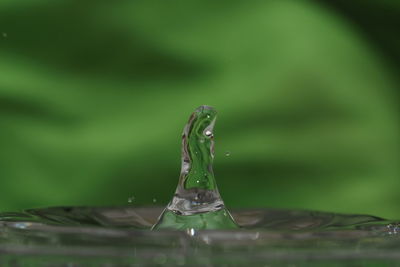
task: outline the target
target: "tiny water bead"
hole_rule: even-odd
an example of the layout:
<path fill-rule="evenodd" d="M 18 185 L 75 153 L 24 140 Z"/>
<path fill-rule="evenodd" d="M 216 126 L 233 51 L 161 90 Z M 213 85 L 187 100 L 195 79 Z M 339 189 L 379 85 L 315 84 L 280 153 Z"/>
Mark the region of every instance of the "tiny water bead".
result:
<path fill-rule="evenodd" d="M 187 230 L 187 234 L 190 236 L 194 236 L 196 232 L 195 229 L 191 228 L 188 228 Z"/>
<path fill-rule="evenodd" d="M 2 35 L 2 37 L 7 38 L 8 36 L 9 35 L 5 32 L 3 32 Z"/>
<path fill-rule="evenodd" d="M 128 198 L 128 203 L 133 203 L 135 199 L 135 198 L 136 197 L 132 196 Z"/>
<path fill-rule="evenodd" d="M 229 157 L 231 154 L 231 152 L 230 151 L 226 151 L 225 154 L 225 156 Z"/>

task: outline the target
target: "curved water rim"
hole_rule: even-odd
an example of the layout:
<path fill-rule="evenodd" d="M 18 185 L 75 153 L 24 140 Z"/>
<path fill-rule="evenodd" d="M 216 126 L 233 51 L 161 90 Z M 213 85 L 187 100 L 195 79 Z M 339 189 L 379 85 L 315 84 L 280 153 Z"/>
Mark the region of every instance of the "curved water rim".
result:
<path fill-rule="evenodd" d="M 80 257 L 91 260 L 100 256 L 107 260 L 122 259 L 136 262 L 154 264 L 154 259 L 177 265 L 183 261 L 203 264 L 206 257 L 208 263 L 228 262 L 237 263 L 267 262 L 276 260 L 293 261 L 313 260 L 318 261 L 326 261 L 351 259 L 356 260 L 398 260 L 400 245 L 399 224 L 393 221 L 388 221 L 374 216 L 337 214 L 320 212 L 265 209 L 233 210 L 232 215 L 242 228 L 231 230 L 201 230 L 189 229 L 182 231 L 167 229 L 156 231 L 148 231 L 157 218 L 163 207 L 62 207 L 55 208 L 28 210 L 24 212 L 0 213 L 0 252 L 11 257 L 22 255 L 41 256 L 68 257 L 75 260 Z"/>

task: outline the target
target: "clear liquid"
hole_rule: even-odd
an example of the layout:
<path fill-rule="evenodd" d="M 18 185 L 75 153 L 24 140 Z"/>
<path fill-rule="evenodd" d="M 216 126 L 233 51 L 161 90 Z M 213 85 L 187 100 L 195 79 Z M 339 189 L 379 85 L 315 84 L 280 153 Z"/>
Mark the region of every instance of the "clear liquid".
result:
<path fill-rule="evenodd" d="M 364 215 L 351 215 L 317 212 L 264 209 L 240 210 L 233 210 L 232 215 L 240 228 L 228 230 L 202 230 L 188 229 L 184 231 L 169 230 L 149 231 L 156 222 L 163 207 L 128 207 L 95 208 L 91 207 L 66 207 L 28 210 L 23 212 L 4 213 L 0 214 L 0 262 L 35 263 L 31 266 L 41 266 L 45 261 L 53 266 L 66 266 L 65 262 L 78 266 L 101 263 L 110 266 L 154 266 L 160 265 L 177 266 L 190 263 L 189 267 L 202 265 L 219 266 L 223 263 L 229 266 L 264 266 L 269 264 L 286 266 L 294 262 L 298 266 L 310 266 L 323 262 L 327 262 L 334 266 L 342 266 L 346 263 L 357 264 L 366 262 L 379 264 L 392 263 L 400 259 L 400 226 L 398 222 L 385 220 L 377 217 Z M 204 219 L 212 224 L 214 218 L 209 217 Z"/>
<path fill-rule="evenodd" d="M 206 106 L 201 106 L 193 112 L 184 128 L 182 136 L 181 171 L 176 191 L 172 199 L 163 212 L 153 229 L 175 229 L 179 230 L 192 229 L 196 230 L 201 229 L 230 229 L 239 228 L 226 208 L 218 190 L 213 171 L 214 145 L 214 138 L 213 131 L 216 119 L 216 111 L 212 107 Z"/>
<path fill-rule="evenodd" d="M 400 223 L 366 215 L 350 215 L 321 212 L 263 209 L 233 210 L 231 214 L 226 208 L 217 188 L 212 167 L 214 147 L 213 135 L 216 113 L 211 107 L 201 106 L 191 115 L 182 135 L 182 167 L 176 192 L 166 208 L 158 207 L 61 207 L 27 210 L 23 212 L 0 213 L 0 266 L 39 266 L 202 266 L 291 266 L 312 266 L 322 264 L 332 266 L 357 266 L 366 263 L 373 265 L 395 264 L 400 258 Z M 133 195 L 127 202 L 134 202 Z"/>

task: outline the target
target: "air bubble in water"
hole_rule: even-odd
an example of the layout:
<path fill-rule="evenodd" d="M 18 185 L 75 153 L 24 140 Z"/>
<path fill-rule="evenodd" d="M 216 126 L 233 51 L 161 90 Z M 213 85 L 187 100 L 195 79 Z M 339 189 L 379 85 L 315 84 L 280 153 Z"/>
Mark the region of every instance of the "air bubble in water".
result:
<path fill-rule="evenodd" d="M 205 133 L 206 136 L 208 137 L 212 136 L 212 132 L 209 130 L 208 129 Z"/>

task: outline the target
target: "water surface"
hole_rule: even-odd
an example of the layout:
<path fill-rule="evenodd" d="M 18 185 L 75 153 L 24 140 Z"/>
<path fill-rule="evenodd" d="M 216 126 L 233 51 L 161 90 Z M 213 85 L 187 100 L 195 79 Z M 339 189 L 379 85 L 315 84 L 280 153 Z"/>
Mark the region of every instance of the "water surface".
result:
<path fill-rule="evenodd" d="M 27 210 L 23 212 L 0 213 L 0 259 L 7 263 L 22 263 L 31 262 L 35 267 L 46 261 L 51 266 L 66 266 L 65 262 L 81 266 L 100 263 L 106 266 L 152 266 L 156 265 L 177 266 L 181 265 L 196 266 L 200 265 L 211 266 L 237 266 L 251 264 L 255 266 L 295 264 L 299 266 L 309 266 L 313 264 L 328 264 L 337 265 L 361 263 L 375 264 L 392 263 L 400 260 L 400 226 L 398 222 L 385 220 L 374 216 L 362 215 L 350 215 L 320 212 L 265 209 L 239 210 L 232 210 L 232 215 L 240 228 L 228 230 L 199 230 L 189 229 L 185 231 L 169 230 L 150 231 L 164 207 L 61 207 Z"/>

